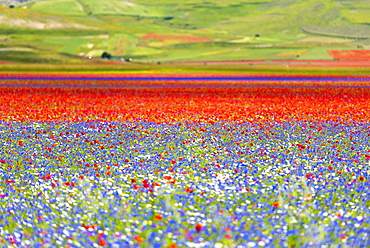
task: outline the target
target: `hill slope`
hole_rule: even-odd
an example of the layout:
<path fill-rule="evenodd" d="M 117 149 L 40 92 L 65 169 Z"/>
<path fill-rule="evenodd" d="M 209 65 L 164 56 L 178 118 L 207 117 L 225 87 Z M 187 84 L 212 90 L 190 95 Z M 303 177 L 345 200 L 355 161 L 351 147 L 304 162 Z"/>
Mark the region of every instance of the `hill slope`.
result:
<path fill-rule="evenodd" d="M 33 49 L 40 49 L 52 52 L 60 52 L 83 56 L 91 55 L 98 57 L 105 51 L 115 56 L 131 57 L 140 61 L 191 61 L 267 59 L 323 59 L 328 58 L 327 50 L 367 48 L 370 43 L 368 33 L 370 18 L 370 1 L 270 0 L 203 0 L 185 0 L 180 2 L 173 0 L 158 0 L 154 1 L 140 0 L 125 1 L 121 0 L 45 0 L 19 3 L 15 8 L 0 7 L 0 28 L 5 31 L 4 41 L 0 43 L 0 48 L 28 45 Z M 6 6 L 9 1 L 0 0 Z M 322 55 L 316 51 L 322 48 Z"/>

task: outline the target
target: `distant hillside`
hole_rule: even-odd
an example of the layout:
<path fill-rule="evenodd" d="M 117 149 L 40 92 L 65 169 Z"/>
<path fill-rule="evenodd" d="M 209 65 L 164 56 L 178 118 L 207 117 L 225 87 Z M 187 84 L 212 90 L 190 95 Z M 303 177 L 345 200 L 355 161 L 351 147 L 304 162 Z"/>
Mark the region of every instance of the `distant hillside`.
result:
<path fill-rule="evenodd" d="M 16 6 L 21 4 L 33 2 L 37 1 L 39 0 L 0 0 L 0 5 L 8 7 L 11 6 Z"/>
<path fill-rule="evenodd" d="M 326 50 L 333 49 L 367 49 L 370 45 L 369 27 L 370 21 L 370 1 L 298 0 L 166 0 L 149 1 L 145 0 L 46 0 L 40 1 L 14 0 L 10 1 L 0 0 L 0 4 L 6 7 L 0 7 L 0 27 L 4 32 L 4 42 L 0 42 L 0 47 L 29 46 L 37 50 L 45 50 L 55 53 L 65 53 L 74 55 L 99 57 L 105 51 L 116 57 L 130 57 L 136 60 L 149 62 L 184 61 L 271 59 L 330 59 Z M 15 8 L 8 8 L 11 4 Z"/>

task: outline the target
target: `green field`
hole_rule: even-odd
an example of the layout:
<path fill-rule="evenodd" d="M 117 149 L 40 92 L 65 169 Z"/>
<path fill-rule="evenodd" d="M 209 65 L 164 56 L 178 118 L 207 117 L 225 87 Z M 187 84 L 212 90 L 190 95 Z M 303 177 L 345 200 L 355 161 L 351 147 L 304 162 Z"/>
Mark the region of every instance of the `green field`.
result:
<path fill-rule="evenodd" d="M 46 0 L 27 3 L 22 3 L 14 8 L 0 7 L 0 26 L 3 37 L 0 36 L 0 48 L 25 47 L 32 49 L 35 53 L 24 54 L 24 59 L 6 49 L 0 54 L 0 60 L 4 60 L 20 62 L 43 61 L 50 63 L 59 63 L 66 53 L 75 56 L 93 56 L 98 59 L 104 51 L 115 57 L 130 57 L 139 62 L 171 62 L 194 61 L 238 60 L 321 59 L 330 59 L 325 50 L 334 49 L 362 49 L 370 46 L 369 25 L 368 27 L 370 6 L 366 1 L 272 0 L 233 0 L 229 1 L 215 0 L 202 1 L 190 0 L 179 1 L 167 0 L 146 1 L 142 0 L 123 1 L 115 0 Z M 55 54 L 55 59 L 46 59 L 43 54 Z M 146 34 L 151 34 L 154 38 L 146 39 Z M 77 57 L 73 61 L 84 61 Z"/>
<path fill-rule="evenodd" d="M 151 64 L 139 63 L 127 63 L 115 64 L 92 61 L 82 63 L 65 63 L 61 64 L 51 63 L 16 63 L 0 64 L 0 72 L 47 72 L 70 73 L 80 72 L 81 73 L 140 73 L 144 74 L 149 73 L 201 73 L 208 72 L 215 73 L 234 72 L 241 73 L 286 74 L 331 75 L 370 75 L 370 68 L 368 67 L 311 67 L 288 67 L 283 64 L 272 64 L 258 65 L 250 63 L 244 64 L 211 64 L 203 63 L 191 64 L 163 63 L 159 64 L 155 63 Z"/>
<path fill-rule="evenodd" d="M 62 12 L 64 16 L 65 15 L 70 16 L 68 15 L 74 16 L 72 15 L 85 16 L 86 14 L 82 6 L 78 1 L 70 0 L 56 0 L 52 1 L 42 1 L 33 3 L 32 8 L 32 10 L 40 11 L 42 12 L 55 14 L 59 14 Z"/>

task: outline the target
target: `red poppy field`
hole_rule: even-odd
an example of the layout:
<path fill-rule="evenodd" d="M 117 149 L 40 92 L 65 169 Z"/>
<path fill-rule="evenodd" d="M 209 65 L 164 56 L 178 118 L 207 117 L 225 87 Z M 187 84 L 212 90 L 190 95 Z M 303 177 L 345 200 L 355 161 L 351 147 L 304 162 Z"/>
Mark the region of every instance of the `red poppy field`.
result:
<path fill-rule="evenodd" d="M 370 59 L 370 51 L 368 50 L 329 50 L 328 53 L 330 56 L 337 60 L 350 60 L 369 61 Z"/>
<path fill-rule="evenodd" d="M 325 76 L 215 73 L 181 74 L 13 74 L 0 74 L 0 136 L 2 141 L 0 159 L 0 245 L 15 247 L 235 247 L 365 247 L 369 245 L 369 228 L 370 94 L 369 78 L 365 76 Z"/>

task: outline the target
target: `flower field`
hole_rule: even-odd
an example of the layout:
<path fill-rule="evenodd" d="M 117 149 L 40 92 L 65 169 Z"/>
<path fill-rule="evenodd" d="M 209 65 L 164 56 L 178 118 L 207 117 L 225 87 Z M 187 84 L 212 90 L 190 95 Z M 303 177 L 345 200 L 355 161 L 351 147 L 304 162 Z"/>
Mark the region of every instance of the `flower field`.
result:
<path fill-rule="evenodd" d="M 173 75 L 109 74 L 0 74 L 0 141 L 0 247 L 272 247 L 365 247 L 370 245 L 369 235 L 370 95 L 369 79 L 365 77 L 248 75 L 222 74 Z"/>
<path fill-rule="evenodd" d="M 330 50 L 329 49 L 328 54 L 335 59 L 340 60 L 359 60 L 366 61 L 370 60 L 370 51 L 368 50 Z"/>

